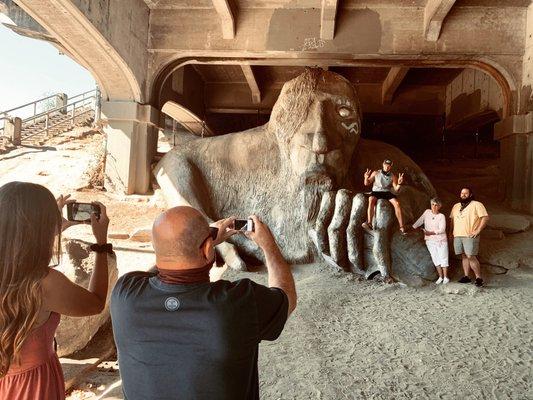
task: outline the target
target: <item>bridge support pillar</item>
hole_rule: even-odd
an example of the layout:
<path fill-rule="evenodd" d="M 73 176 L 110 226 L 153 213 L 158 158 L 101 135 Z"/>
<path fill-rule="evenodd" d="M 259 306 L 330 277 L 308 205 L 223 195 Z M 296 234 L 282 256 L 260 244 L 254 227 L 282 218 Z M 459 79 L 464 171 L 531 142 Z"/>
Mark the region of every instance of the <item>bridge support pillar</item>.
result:
<path fill-rule="evenodd" d="M 495 139 L 500 140 L 500 170 L 501 178 L 505 187 L 505 200 L 512 208 L 526 212 L 533 213 L 533 111 L 526 114 L 517 115 L 513 115 L 496 124 L 495 127 Z"/>
<path fill-rule="evenodd" d="M 121 191 L 127 194 L 145 194 L 150 190 L 151 162 L 157 149 L 157 145 L 159 114 L 158 110 L 148 105 L 142 105 L 138 103 L 129 101 L 106 101 L 101 104 L 101 117 L 107 138 L 106 153 L 106 164 L 105 171 L 107 184 L 111 185 L 115 191 Z"/>

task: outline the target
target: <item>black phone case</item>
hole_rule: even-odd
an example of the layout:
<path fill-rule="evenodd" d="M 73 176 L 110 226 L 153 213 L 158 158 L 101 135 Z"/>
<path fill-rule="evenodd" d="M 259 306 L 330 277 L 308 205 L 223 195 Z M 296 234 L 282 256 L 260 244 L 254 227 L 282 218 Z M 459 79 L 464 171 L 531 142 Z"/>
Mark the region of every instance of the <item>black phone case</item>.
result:
<path fill-rule="evenodd" d="M 67 206 L 67 220 L 71 221 L 80 222 L 84 222 L 88 220 L 78 220 L 74 219 L 73 210 L 73 208 L 74 204 L 87 204 L 91 205 L 92 209 L 97 212 L 97 218 L 101 217 L 100 216 L 101 211 L 99 206 L 95 204 L 91 203 L 87 203 L 75 202 L 77 203 L 68 203 Z"/>

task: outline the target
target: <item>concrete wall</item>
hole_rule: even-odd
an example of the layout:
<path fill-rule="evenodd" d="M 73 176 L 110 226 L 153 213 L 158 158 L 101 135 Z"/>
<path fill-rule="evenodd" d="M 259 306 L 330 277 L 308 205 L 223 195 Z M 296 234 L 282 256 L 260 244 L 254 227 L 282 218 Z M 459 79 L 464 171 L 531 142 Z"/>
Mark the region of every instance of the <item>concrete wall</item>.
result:
<path fill-rule="evenodd" d="M 523 60 L 523 75 L 522 86 L 520 94 L 520 112 L 524 112 L 533 110 L 533 3 L 528 7 L 527 16 L 527 23 L 525 39 L 525 48 Z"/>
<path fill-rule="evenodd" d="M 219 20 L 214 9 L 154 9 L 150 14 L 150 47 L 158 50 L 187 52 L 192 51 L 210 52 L 218 50 L 273 51 L 301 51 L 364 54 L 414 54 L 445 53 L 467 54 L 473 52 L 477 54 L 519 54 L 523 48 L 526 13 L 525 7 L 503 7 L 499 6 L 469 7 L 455 6 L 447 17 L 446 22 L 438 42 L 429 42 L 425 40 L 423 33 L 424 7 L 398 7 L 394 2 L 375 7 L 370 0 L 354 3 L 358 8 L 343 9 L 339 14 L 334 40 L 321 40 L 319 32 L 320 26 L 320 12 L 318 8 L 292 8 L 292 2 L 278 8 L 248 8 L 239 10 L 236 36 L 234 40 L 223 40 Z M 506 20 L 513 23 L 501 23 Z"/>
<path fill-rule="evenodd" d="M 457 76 L 450 84 L 446 86 L 446 100 L 445 109 L 447 126 L 453 125 L 472 115 L 488 110 L 495 110 L 502 118 L 503 104 L 503 96 L 501 88 L 497 82 L 488 75 L 481 71 L 472 69 L 465 69 L 462 73 Z"/>
<path fill-rule="evenodd" d="M 206 101 L 205 96 L 205 86 L 201 76 L 195 70 L 192 65 L 188 65 L 174 72 L 163 87 L 158 103 L 159 109 L 169 100 L 177 102 L 194 113 L 198 116 L 203 117 L 206 111 L 205 108 Z"/>
<path fill-rule="evenodd" d="M 533 214 L 533 111 L 526 114 L 514 115 L 502 121 L 495 125 L 495 138 L 500 141 L 500 165 L 502 185 L 505 189 L 505 197 L 506 201 L 511 207 L 528 212 Z"/>
<path fill-rule="evenodd" d="M 149 72 L 151 76 L 157 75 L 169 62 L 185 57 L 257 57 L 301 59 L 308 59 L 307 64 L 312 64 L 314 58 L 323 59 L 326 54 L 334 55 L 341 66 L 343 61 L 376 59 L 383 60 L 448 60 L 452 65 L 454 60 L 481 60 L 502 70 L 512 84 L 521 81 L 527 8 L 514 6 L 499 6 L 497 2 L 484 2 L 483 6 L 462 5 L 456 4 L 446 19 L 439 40 L 435 42 L 426 41 L 423 32 L 424 7 L 407 1 L 401 8 L 394 2 L 361 1 L 348 3 L 338 14 L 335 38 L 331 40 L 320 40 L 320 9 L 303 8 L 310 2 L 289 2 L 276 9 L 266 8 L 243 8 L 238 11 L 235 39 L 227 40 L 222 38 L 219 18 L 213 8 L 190 8 L 154 9 L 150 14 L 150 33 L 149 46 L 154 52 Z"/>

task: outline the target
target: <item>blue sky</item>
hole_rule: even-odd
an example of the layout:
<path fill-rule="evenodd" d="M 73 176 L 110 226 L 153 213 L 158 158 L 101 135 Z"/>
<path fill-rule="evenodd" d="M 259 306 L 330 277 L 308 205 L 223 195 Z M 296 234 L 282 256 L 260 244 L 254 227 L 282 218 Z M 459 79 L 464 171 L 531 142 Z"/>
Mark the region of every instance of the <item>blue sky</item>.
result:
<path fill-rule="evenodd" d="M 89 72 L 67 56 L 59 53 L 58 49 L 46 42 L 21 36 L 0 24 L 0 112 L 54 93 L 61 92 L 71 96 L 95 88 L 95 81 Z M 0 13 L 0 22 L 9 20 L 4 15 Z"/>

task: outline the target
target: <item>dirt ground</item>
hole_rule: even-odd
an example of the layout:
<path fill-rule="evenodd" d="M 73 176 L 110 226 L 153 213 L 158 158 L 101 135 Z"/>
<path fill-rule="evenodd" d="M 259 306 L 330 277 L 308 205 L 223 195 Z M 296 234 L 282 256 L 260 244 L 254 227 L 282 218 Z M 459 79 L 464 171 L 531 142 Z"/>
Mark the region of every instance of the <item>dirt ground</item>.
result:
<path fill-rule="evenodd" d="M 505 239 L 494 242 L 508 258 L 500 257 L 505 265 L 508 259 L 519 257 L 521 261 L 508 269 L 487 264 L 482 266 L 488 282 L 484 288 L 454 283 L 443 286 L 428 285 L 422 288 L 411 288 L 398 283 L 389 285 L 361 280 L 350 274 L 333 272 L 321 264 L 293 266 L 299 298 L 298 306 L 278 341 L 261 343 L 259 363 L 261 398 L 270 399 L 533 399 L 533 229 L 525 232 L 505 235 Z M 107 204 L 111 220 L 110 232 L 131 233 L 137 228 L 148 227 L 162 208 L 159 196 L 120 196 L 89 187 L 89 182 L 98 183 L 98 164 L 103 146 L 103 136 L 88 130 L 80 130 L 62 136 L 41 149 L 22 148 L 0 156 L 0 185 L 11 180 L 26 180 L 44 184 L 56 194 L 71 193 L 79 200 L 98 200 Z M 67 399 L 122 399 L 119 373 L 114 352 L 110 325 L 106 324 L 84 350 L 61 360 L 67 384 L 74 388 Z M 452 202 L 462 173 L 467 173 L 491 212 L 509 212 L 499 202 L 494 165 L 481 165 L 464 161 L 451 175 L 449 164 L 423 165 L 444 200 Z M 116 249 L 119 272 L 147 268 L 154 263 L 151 243 L 139 243 L 128 240 L 113 240 Z M 242 273 L 226 270 L 222 278 L 231 280 L 247 277 L 265 284 L 267 275 L 261 271 Z M 66 232 L 67 236 L 90 240 L 89 226 L 78 226 Z M 452 277 L 456 280 L 461 271 L 456 259 L 452 267 Z M 94 368 L 86 373 L 79 373 L 94 364 Z"/>
<path fill-rule="evenodd" d="M 486 288 L 478 289 L 471 285 L 450 284 L 445 287 L 428 286 L 421 289 L 408 288 L 398 284 L 386 285 L 358 280 L 347 274 L 335 274 L 322 265 L 294 266 L 299 298 L 298 308 L 290 318 L 277 342 L 263 342 L 260 346 L 259 366 L 261 399 L 285 399 L 455 399 L 533 399 L 533 315 L 533 269 L 516 269 L 506 275 L 490 276 Z M 98 372 L 89 375 L 69 399 L 121 399 L 120 378 L 114 362 L 101 365 Z M 227 272 L 225 279 L 248 277 L 261 283 L 266 283 L 266 273 L 241 273 Z"/>

